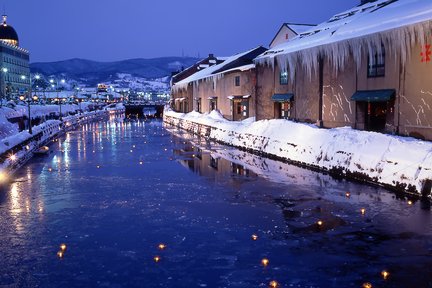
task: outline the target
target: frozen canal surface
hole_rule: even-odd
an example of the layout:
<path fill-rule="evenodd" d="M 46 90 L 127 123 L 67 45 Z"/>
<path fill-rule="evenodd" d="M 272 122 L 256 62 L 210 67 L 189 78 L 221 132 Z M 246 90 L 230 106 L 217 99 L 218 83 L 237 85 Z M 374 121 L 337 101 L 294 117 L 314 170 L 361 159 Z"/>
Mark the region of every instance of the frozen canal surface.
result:
<path fill-rule="evenodd" d="M 270 281 L 276 280 L 280 287 L 361 287 L 368 281 L 375 287 L 432 287 L 432 213 L 420 201 L 399 197 L 385 189 L 334 179 L 328 176 L 259 157 L 227 147 L 199 141 L 175 129 L 166 130 L 159 120 L 143 122 L 108 121 L 82 127 L 51 144 L 52 153 L 48 156 L 35 159 L 16 173 L 14 179 L 0 191 L 0 287 L 269 287 Z M 67 248 L 62 259 L 56 256 L 60 243 L 67 243 Z M 384 269 L 391 274 L 385 281 L 381 274 Z M 266 268 L 260 263 L 263 258 L 270 260 Z M 157 249 L 160 243 L 167 245 L 164 250 Z M 252 240 L 253 233 L 259 237 L 256 241 Z M 155 256 L 161 257 L 159 263 L 154 261 Z"/>

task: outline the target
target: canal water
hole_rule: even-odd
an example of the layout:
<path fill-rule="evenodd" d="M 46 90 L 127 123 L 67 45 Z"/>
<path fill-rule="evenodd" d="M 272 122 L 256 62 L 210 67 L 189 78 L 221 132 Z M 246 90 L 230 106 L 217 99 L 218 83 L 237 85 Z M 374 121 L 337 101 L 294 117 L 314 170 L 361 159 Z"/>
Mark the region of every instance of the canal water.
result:
<path fill-rule="evenodd" d="M 395 194 L 382 188 L 342 180 L 279 162 L 261 158 L 233 148 L 197 139 L 174 128 L 164 127 L 160 120 L 132 121 L 112 118 L 108 121 L 86 125 L 50 144 L 51 155 L 34 159 L 16 173 L 13 178 L 0 192 L 0 287 L 269 287 L 271 281 L 277 281 L 279 287 L 362 287 L 366 282 L 375 287 L 432 287 L 432 215 L 426 203 Z M 68 246 L 58 257 L 62 242 Z"/>

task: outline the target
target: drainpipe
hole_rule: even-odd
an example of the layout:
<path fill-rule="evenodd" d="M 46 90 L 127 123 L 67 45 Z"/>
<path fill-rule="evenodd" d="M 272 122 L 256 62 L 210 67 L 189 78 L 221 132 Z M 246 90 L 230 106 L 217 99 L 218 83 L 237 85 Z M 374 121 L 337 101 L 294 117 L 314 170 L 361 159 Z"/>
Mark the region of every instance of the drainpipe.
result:
<path fill-rule="evenodd" d="M 400 69 L 399 80 L 399 87 L 397 95 L 395 95 L 397 98 L 397 120 L 396 135 L 400 135 L 400 120 L 401 116 L 400 105 L 400 97 L 402 93 L 401 90 L 403 86 L 403 88 L 405 93 L 405 89 L 406 71 L 405 66 L 402 65 L 402 55 L 399 60 L 400 61 L 399 65 Z M 396 115 L 396 113 L 393 114 Z"/>
<path fill-rule="evenodd" d="M 324 59 L 323 55 L 319 55 L 319 61 L 318 59 L 319 69 L 319 100 L 318 107 L 319 105 L 318 117 L 317 126 L 321 128 L 323 127 L 323 81 L 324 63 Z"/>

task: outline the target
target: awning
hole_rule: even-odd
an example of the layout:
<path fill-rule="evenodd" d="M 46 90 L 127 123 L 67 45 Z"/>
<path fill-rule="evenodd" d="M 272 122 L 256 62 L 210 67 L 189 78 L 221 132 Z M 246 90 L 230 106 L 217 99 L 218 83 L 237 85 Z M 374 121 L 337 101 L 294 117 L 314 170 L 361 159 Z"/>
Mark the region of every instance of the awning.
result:
<path fill-rule="evenodd" d="M 271 99 L 272 101 L 279 102 L 284 102 L 291 101 L 293 99 L 294 95 L 293 93 L 289 93 L 285 94 L 274 94 Z"/>
<path fill-rule="evenodd" d="M 213 100 L 217 99 L 217 96 L 212 96 L 208 97 L 208 100 Z"/>
<path fill-rule="evenodd" d="M 382 102 L 389 101 L 395 94 L 395 89 L 384 89 L 380 90 L 369 90 L 359 91 L 355 92 L 351 98 L 351 100 L 355 101 L 374 102 Z"/>

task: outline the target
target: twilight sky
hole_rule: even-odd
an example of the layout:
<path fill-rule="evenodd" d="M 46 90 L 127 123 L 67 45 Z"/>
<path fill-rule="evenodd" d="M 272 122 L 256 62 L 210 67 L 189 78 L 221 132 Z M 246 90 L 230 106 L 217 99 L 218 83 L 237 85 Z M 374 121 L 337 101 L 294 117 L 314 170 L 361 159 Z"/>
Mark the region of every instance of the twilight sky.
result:
<path fill-rule="evenodd" d="M 201 0 L 0 0 L 2 11 L 4 6 L 8 19 L 8 23 L 16 29 L 20 39 L 20 45 L 30 51 L 32 62 L 63 60 L 73 58 L 82 58 L 100 61 L 109 61 L 133 58 L 150 58 L 166 56 L 204 56 L 211 53 L 221 56 L 228 56 L 261 45 L 268 46 L 277 31 L 283 22 L 306 23 L 319 23 L 326 20 L 335 14 L 348 9 L 358 4 L 361 0 L 269 0 L 263 1 L 241 0 L 219 0 L 215 1 Z"/>

